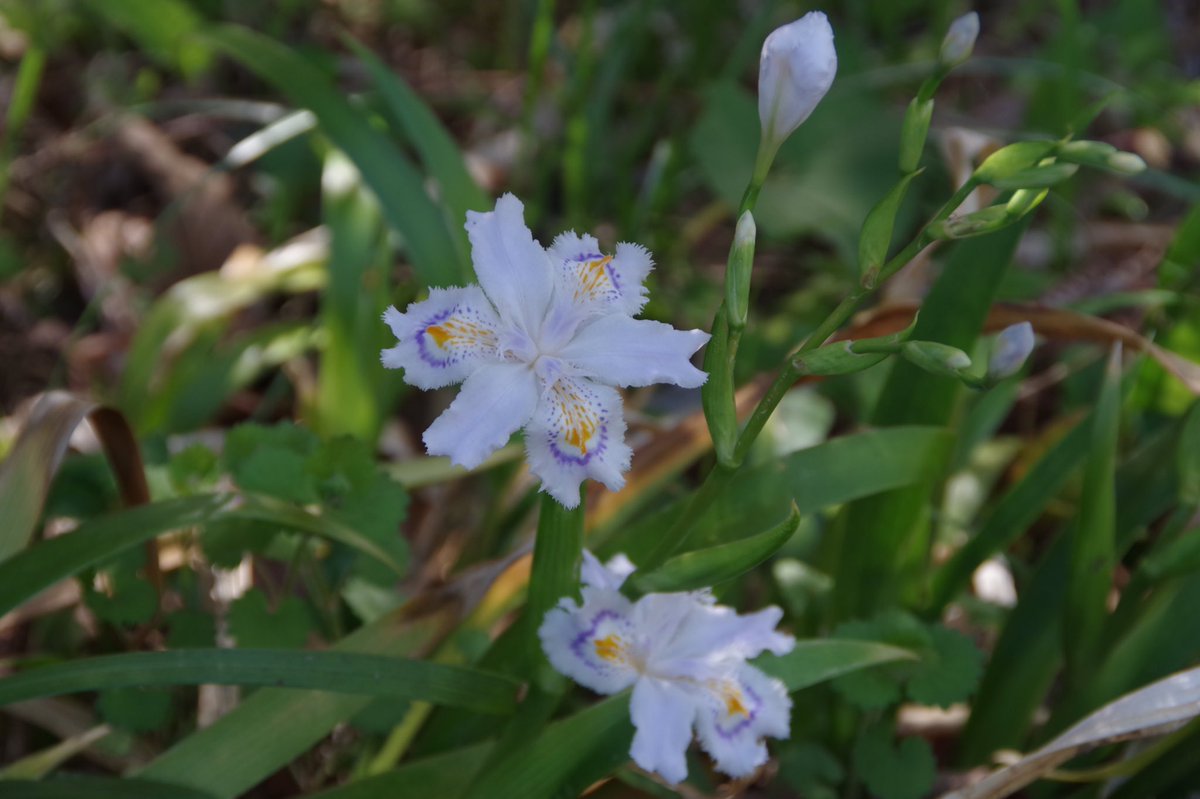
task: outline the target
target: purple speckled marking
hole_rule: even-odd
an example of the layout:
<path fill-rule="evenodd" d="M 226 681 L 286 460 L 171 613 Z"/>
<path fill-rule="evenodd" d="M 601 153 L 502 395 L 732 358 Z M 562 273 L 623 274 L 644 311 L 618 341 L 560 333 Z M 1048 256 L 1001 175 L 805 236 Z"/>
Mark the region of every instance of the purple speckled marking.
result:
<path fill-rule="evenodd" d="M 761 698 L 747 685 L 740 685 L 740 687 L 751 700 L 751 707 L 748 715 L 728 730 L 723 729 L 721 722 L 723 716 L 722 709 L 719 708 L 713 712 L 716 718 L 714 725 L 717 732 L 723 739 L 730 740 L 746 729 L 753 723 L 762 704 Z"/>
<path fill-rule="evenodd" d="M 427 335 L 426 330 L 431 326 L 442 323 L 456 312 L 459 308 L 456 306 L 436 314 L 422 323 L 420 330 L 416 336 L 416 341 L 419 357 L 428 364 L 438 368 L 444 368 L 458 360 L 458 356 L 450 354 L 442 358 L 435 357 L 427 347 L 426 341 Z"/>
<path fill-rule="evenodd" d="M 611 619 L 622 619 L 621 615 L 611 610 L 604 610 L 594 616 L 589 627 L 578 634 L 570 645 L 570 649 L 574 652 L 577 658 L 594 670 L 602 672 L 605 668 L 586 655 L 583 650 L 588 641 L 595 635 L 600 625 L 605 621 Z"/>
<path fill-rule="evenodd" d="M 559 448 L 557 434 L 553 433 L 548 434 L 548 446 L 557 463 L 564 465 L 586 466 L 592 458 L 603 455 L 607 448 L 607 428 L 606 424 L 601 424 L 598 431 L 599 445 L 591 449 L 585 455 L 570 455 Z"/>

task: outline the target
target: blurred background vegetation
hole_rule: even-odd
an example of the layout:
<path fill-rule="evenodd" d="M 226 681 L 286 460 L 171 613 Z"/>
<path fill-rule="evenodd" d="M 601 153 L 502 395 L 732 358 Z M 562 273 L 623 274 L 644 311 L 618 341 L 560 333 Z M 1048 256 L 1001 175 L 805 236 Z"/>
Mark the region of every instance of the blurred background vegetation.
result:
<path fill-rule="evenodd" d="M 0 670 L 111 652 L 214 646 L 325 648 L 415 603 L 460 602 L 450 628 L 435 612 L 361 640 L 363 650 L 478 661 L 520 596 L 495 584 L 528 532 L 536 490 L 512 446 L 471 479 L 422 454 L 419 436 L 450 395 L 413 392 L 378 366 L 383 308 L 471 278 L 463 215 L 512 190 L 541 242 L 568 228 L 649 246 L 657 261 L 646 316 L 706 330 L 721 297 L 725 257 L 759 137 L 753 86 L 763 37 L 811 7 L 787 2 L 312 0 L 1 0 L 0 5 L 0 200 L 0 455 L 9 453 L 0 558 L 152 498 L 123 549 L 77 561 L 81 580 L 55 584 L 53 567 L 0 605 Z M 988 153 L 1013 140 L 1079 135 L 1137 153 L 1150 168 L 1133 179 L 1088 170 L 1056 188 L 1018 241 L 960 250 L 956 266 L 969 272 L 991 247 L 1004 253 L 988 303 L 1077 312 L 1050 325 L 1024 378 L 983 394 L 956 394 L 923 416 L 880 410 L 887 367 L 791 392 L 757 446 L 755 465 L 791 464 L 704 527 L 711 543 L 766 528 L 799 492 L 803 527 L 769 565 L 720 591 L 731 604 L 781 603 L 796 634 L 869 638 L 941 652 L 946 670 L 904 700 L 951 708 L 935 718 L 895 712 L 909 674 L 869 677 L 798 696 L 792 743 L 781 746 L 771 795 L 914 797 L 952 786 L 1001 747 L 1030 748 L 1105 701 L 1200 658 L 1199 559 L 1189 546 L 1200 499 L 1195 393 L 1158 360 L 1130 354 L 1122 379 L 1105 378 L 1106 344 L 1124 336 L 1083 318 L 1105 317 L 1192 361 L 1200 361 L 1200 7 L 1187 0 L 995 0 L 972 8 L 957 0 L 830 0 L 840 71 L 831 93 L 783 149 L 762 196 L 751 322 L 742 340 L 737 382 L 752 391 L 857 283 L 856 250 L 863 217 L 895 182 L 900 122 L 953 17 L 977 9 L 983 26 L 973 57 L 942 84 L 923 165 L 896 223 L 905 242 Z M 228 796 L 292 797 L 450 751 L 489 731 L 465 711 L 417 709 L 402 699 L 309 704 L 290 734 L 287 695 L 261 691 L 234 735 L 210 725 L 236 702 L 235 688 L 110 689 L 88 699 L 41 699 L 0 709 L 0 776 L 39 777 L 63 766 L 93 774 L 135 773 Z M 917 480 L 933 438 L 851 440 L 842 483 L 825 461 L 781 460 L 870 430 L 872 424 L 952 426 L 953 450 L 926 480 L 919 523 L 932 531 L 933 588 L 921 574 L 879 601 L 831 590 L 841 528 L 882 510 L 830 507 Z M 638 452 L 628 491 L 592 499 L 593 545 L 630 551 L 711 459 L 696 396 L 664 389 L 630 396 L 631 440 Z M 1134 585 L 1103 635 L 1119 657 L 1094 680 L 1060 651 L 1054 563 L 1082 506 L 1102 494 L 1117 496 L 1110 554 L 1117 588 Z M 855 329 L 913 311 L 946 261 L 935 249 L 896 276 Z M 1194 731 L 1164 754 L 1153 792 L 1200 785 Z M 121 426 L 101 418 L 72 434 L 89 400 L 122 412 L 146 467 L 120 470 Z M 1106 389 L 1116 457 L 1108 472 L 1083 467 L 1102 445 L 1091 410 Z M 401 796 L 405 784 L 442 796 L 422 771 L 352 796 Z M 603 795 L 659 795 L 664 789 L 628 773 Z M 37 415 L 30 400 L 51 389 L 74 395 Z M 945 386 L 916 382 L 908 397 L 940 396 Z M 253 763 L 212 754 L 219 750 L 254 749 Z M 982 673 L 983 691 L 969 725 L 963 719 Z M 206 532 L 151 539 L 155 532 L 202 526 Z M 21 429 L 42 429 L 44 439 L 21 447 Z M 939 619 L 962 635 L 945 644 Z M 986 542 L 954 560 L 983 529 Z"/>

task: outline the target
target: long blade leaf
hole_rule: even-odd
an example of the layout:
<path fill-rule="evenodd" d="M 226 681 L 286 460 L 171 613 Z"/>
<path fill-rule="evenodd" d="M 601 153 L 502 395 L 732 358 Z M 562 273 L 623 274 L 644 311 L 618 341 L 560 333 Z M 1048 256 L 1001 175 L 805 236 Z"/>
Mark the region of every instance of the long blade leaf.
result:
<path fill-rule="evenodd" d="M 239 26 L 225 25 L 206 31 L 205 38 L 273 85 L 298 106 L 311 110 L 316 116 L 322 129 L 355 164 L 376 195 L 390 224 L 403 235 L 416 272 L 427 285 L 444 286 L 464 281 L 469 271 L 463 256 L 453 243 L 442 214 L 426 193 L 420 174 L 398 148 L 372 126 L 368 118 L 348 102 L 343 95 L 317 67 L 291 49 L 270 38 Z"/>
<path fill-rule="evenodd" d="M 168 500 L 113 513 L 87 521 L 69 534 L 47 540 L 0 563 L 0 616 L 54 583 L 163 533 L 184 528 L 201 527 L 220 518 L 245 518 L 276 524 L 283 528 L 299 530 L 345 543 L 371 555 L 400 573 L 403 569 L 390 555 L 364 536 L 328 517 L 315 516 L 299 508 L 262 498 L 237 498 L 232 495 L 214 494 Z"/>
<path fill-rule="evenodd" d="M 124 687 L 159 685 L 250 685 L 301 688 L 414 700 L 465 708 L 483 713 L 502 714 L 515 710 L 518 682 L 504 676 L 468 668 L 423 661 L 353 653 L 238 649 L 216 649 L 129 653 L 68 661 L 14 674 L 0 682 L 0 705 L 31 698 Z"/>
<path fill-rule="evenodd" d="M 146 780 L 72 776 L 39 782 L 20 780 L 0 781 L 0 795 L 7 799 L 78 799 L 85 796 L 89 799 L 213 799 L 212 795 L 200 790 Z"/>

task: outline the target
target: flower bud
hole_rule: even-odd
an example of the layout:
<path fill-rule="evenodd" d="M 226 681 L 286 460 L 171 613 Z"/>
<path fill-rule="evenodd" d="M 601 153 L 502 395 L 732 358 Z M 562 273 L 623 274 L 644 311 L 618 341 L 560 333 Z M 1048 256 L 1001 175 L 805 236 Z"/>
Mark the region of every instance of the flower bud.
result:
<path fill-rule="evenodd" d="M 922 369 L 936 375 L 959 378 L 963 370 L 971 366 L 970 357 L 960 349 L 935 342 L 925 341 L 908 341 L 900 348 L 903 357 Z"/>
<path fill-rule="evenodd" d="M 1011 376 L 1019 370 L 1028 358 L 1034 347 L 1034 332 L 1031 324 L 1027 321 L 1006 327 L 996 338 L 988 363 L 987 376 L 990 381 L 997 381 Z"/>
<path fill-rule="evenodd" d="M 759 110 L 763 139 L 770 147 L 777 147 L 801 124 L 806 120 L 829 89 L 836 73 L 837 60 L 831 27 L 824 13 L 814 11 L 789 24 L 776 29 L 766 38 L 761 52 L 759 82 Z"/>
<path fill-rule="evenodd" d="M 932 238 L 940 240 L 951 240 L 971 237 L 993 232 L 1006 226 L 1011 221 L 1006 207 L 998 205 L 986 207 L 978 211 L 963 215 L 957 215 L 929 225 L 927 232 Z"/>
<path fill-rule="evenodd" d="M 965 61 L 971 54 L 980 29 L 979 15 L 975 12 L 970 12 L 954 20 L 944 38 L 940 49 L 939 60 L 946 67 L 953 67 Z"/>
<path fill-rule="evenodd" d="M 1109 169 L 1122 174 L 1132 175 L 1140 173 L 1146 169 L 1146 165 L 1143 159 L 1133 153 L 1123 151 L 1119 151 L 1110 155 L 1106 160 L 1105 166 Z"/>
<path fill-rule="evenodd" d="M 747 320 L 751 277 L 756 238 L 756 227 L 753 215 L 748 209 L 740 217 L 736 227 L 734 239 L 727 266 L 726 285 L 726 309 L 731 327 L 739 330 L 745 326 Z"/>

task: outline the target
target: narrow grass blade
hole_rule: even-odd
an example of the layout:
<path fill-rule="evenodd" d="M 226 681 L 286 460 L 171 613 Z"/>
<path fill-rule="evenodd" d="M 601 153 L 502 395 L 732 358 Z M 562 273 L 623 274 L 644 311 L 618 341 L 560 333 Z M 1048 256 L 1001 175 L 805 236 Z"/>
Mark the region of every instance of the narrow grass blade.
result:
<path fill-rule="evenodd" d="M 86 522 L 70 533 L 47 540 L 5 561 L 0 564 L 0 616 L 50 585 L 167 531 L 204 524 L 217 516 L 231 501 L 229 496 L 213 495 L 165 501 L 111 514 Z"/>
<path fill-rule="evenodd" d="M 525 610 L 522 615 L 520 631 L 524 649 L 509 667 L 534 676 L 529 694 L 514 717 L 503 730 L 478 775 L 463 795 L 472 799 L 484 799 L 495 795 L 491 787 L 491 774 L 507 761 L 519 756 L 541 732 L 557 708 L 567 688 L 566 680 L 550 668 L 543 655 L 538 630 L 546 614 L 564 597 L 578 597 L 585 509 L 583 497 L 575 509 L 567 509 L 547 493 L 542 498 Z"/>
<path fill-rule="evenodd" d="M 480 744 L 475 746 L 459 749 L 407 763 L 385 773 L 353 781 L 338 787 L 311 795 L 310 799 L 429 799 L 433 797 L 453 797 L 461 795 L 472 775 L 482 763 L 491 748 L 491 744 Z"/>
<path fill-rule="evenodd" d="M 290 689 L 264 688 L 215 723 L 182 739 L 142 770 L 138 776 L 194 788 L 211 793 L 216 799 L 235 799 L 323 739 L 333 727 L 371 704 L 369 697 Z M 458 615 L 447 606 L 413 619 L 404 608 L 392 613 L 349 635 L 333 648 L 335 652 L 357 652 L 393 656 L 423 657 L 447 632 Z"/>
<path fill-rule="evenodd" d="M 84 796 L 90 799 L 213 799 L 212 795 L 198 789 L 186 788 L 165 783 L 133 779 L 72 776 L 37 782 L 17 780 L 13 781 L 0 780 L 0 795 L 7 799 L 79 799 Z"/>
<path fill-rule="evenodd" d="M 916 655 L 909 650 L 881 643 L 863 641 L 830 639 L 798 641 L 790 653 L 780 656 L 767 654 L 757 659 L 754 664 L 765 672 L 782 680 L 791 693 L 857 670 L 888 662 L 916 659 Z"/>
<path fill-rule="evenodd" d="M 641 593 L 685 591 L 713 586 L 734 578 L 752 569 L 769 558 L 787 542 L 799 527 L 801 516 L 794 503 L 788 515 L 782 522 L 763 532 L 724 545 L 691 551 L 671 558 L 661 566 L 648 573 L 635 572 L 631 579 L 634 588 Z"/>
<path fill-rule="evenodd" d="M 322 206 L 325 223 L 331 234 L 328 284 L 321 298 L 321 323 L 325 334 L 321 357 L 314 426 L 324 436 L 349 434 L 373 442 L 382 423 L 381 387 L 385 374 L 379 363 L 379 352 L 390 332 L 379 320 L 387 303 L 390 265 L 384 227 L 378 203 L 362 184 L 362 176 L 341 151 L 331 150 L 326 157 L 322 185 Z"/>
<path fill-rule="evenodd" d="M 525 799 L 539 799 L 552 796 L 567 779 L 600 749 L 619 752 L 619 760 L 610 765 L 614 768 L 628 759 L 628 742 L 632 740 L 633 730 L 629 715 L 629 694 L 623 693 L 608 698 L 560 722 L 548 726 L 538 738 L 523 749 L 520 755 L 500 760 L 485 777 L 475 784 L 475 795 L 495 797 L 521 797 Z"/>
<path fill-rule="evenodd" d="M 38 697 L 133 686 L 170 685 L 246 685 L 300 688 L 424 701 L 469 709 L 480 713 L 503 714 L 515 710 L 518 683 L 506 677 L 474 669 L 415 660 L 351 653 L 238 649 L 196 650 L 129 653 L 68 661 L 13 674 L 0 683 L 0 705 Z"/>
<path fill-rule="evenodd" d="M 548 494 L 543 493 L 525 611 L 528 641 L 536 650 L 540 650 L 536 632 L 544 615 L 564 597 L 578 595 L 583 535 L 584 507 L 583 501 L 574 509 L 566 508 Z"/>
<path fill-rule="evenodd" d="M 202 25 L 202 19 L 189 4 L 180 0 L 104 0 L 104 2 L 88 3 L 89 8 L 98 12 L 111 24 L 133 37 L 148 53 L 161 62 L 178 68 L 186 76 L 196 76 L 207 68 L 211 59 L 210 49 L 195 36 Z"/>
<path fill-rule="evenodd" d="M 421 280 L 428 285 L 442 286 L 463 282 L 470 273 L 463 255 L 454 245 L 442 214 L 426 193 L 421 175 L 399 149 L 373 127 L 367 117 L 351 105 L 322 72 L 299 54 L 274 40 L 239 26 L 223 25 L 206 31 L 205 38 L 269 82 L 298 106 L 306 108 L 315 114 L 323 131 L 357 166 L 365 181 L 375 193 L 391 226 L 403 235 L 411 259 Z"/>
<path fill-rule="evenodd" d="M 835 574 L 834 615 L 839 619 L 868 616 L 903 596 L 911 600 L 919 594 L 927 569 L 931 525 L 926 523 L 935 486 L 948 462 L 948 453 L 938 462 L 929 464 L 932 475 L 906 488 L 851 503 L 839 520 L 839 551 L 830 573 Z M 923 304 L 911 338 L 932 341 L 969 351 L 986 320 L 990 306 L 1025 226 L 1020 224 L 991 235 L 965 241 L 956 246 L 943 272 Z M 947 425 L 963 388 L 959 381 L 931 375 L 904 360 L 895 362 L 871 419 L 875 425 Z"/>
<path fill-rule="evenodd" d="M 404 80 L 392 71 L 372 52 L 348 35 L 344 40 L 366 67 L 383 101 L 390 122 L 400 130 L 418 154 L 426 170 L 438 183 L 440 196 L 448 208 L 452 220 L 463 222 L 467 210 L 486 211 L 491 202 L 469 174 L 462 154 L 454 140 L 437 117 Z M 465 248 L 466 242 L 465 229 L 460 224 L 455 227 Z"/>
<path fill-rule="evenodd" d="M 1078 424 L 1050 449 L 1029 471 L 1024 478 L 1001 498 L 978 532 L 944 565 L 935 572 L 932 579 L 930 607 L 932 615 L 938 615 L 941 609 L 967 586 L 976 568 L 991 555 L 1002 550 L 1021 535 L 1040 515 L 1087 456 L 1091 445 L 1091 423 L 1087 420 Z"/>
<path fill-rule="evenodd" d="M 371 555 L 400 574 L 403 566 L 369 539 L 330 518 L 313 515 L 299 508 L 261 498 L 238 498 L 232 495 L 216 494 L 174 499 L 117 512 L 87 521 L 69 534 L 55 537 L 0 563 L 0 616 L 54 583 L 163 533 L 184 528 L 199 527 L 220 518 L 242 518 L 258 520 L 336 540 Z"/>
<path fill-rule="evenodd" d="M 1068 678 L 1075 684 L 1082 683 L 1094 668 L 1107 611 L 1107 598 L 1110 590 L 1115 559 L 1115 500 L 1114 487 L 1121 394 L 1120 346 L 1116 345 L 1111 353 L 1093 418 L 1091 443 L 1077 523 L 1072 538 L 1067 601 L 1064 613 L 1063 642 Z"/>
<path fill-rule="evenodd" d="M 1071 529 L 1067 529 L 1058 538 L 1019 591 L 1019 603 L 1006 619 L 978 689 L 968 722 L 959 743 L 958 758 L 962 764 L 974 765 L 987 761 L 995 750 L 1022 746 L 1038 709 L 1062 663 L 1062 624 L 1069 570 Z M 1177 500 L 1177 477 L 1173 469 L 1181 424 L 1161 429 L 1119 467 L 1116 480 L 1116 554 L 1123 553 L 1133 542 L 1141 527 L 1160 515 Z"/>
<path fill-rule="evenodd" d="M 105 723 L 90 728 L 76 735 L 71 736 L 48 748 L 23 757 L 0 768 L 0 790 L 4 780 L 29 779 L 40 779 L 71 759 L 111 734 L 114 729 Z"/>

